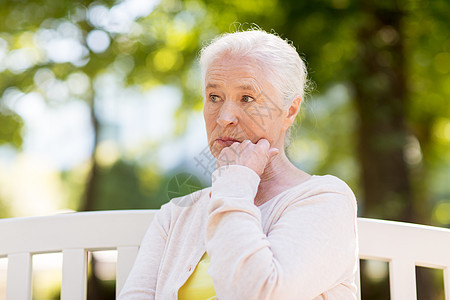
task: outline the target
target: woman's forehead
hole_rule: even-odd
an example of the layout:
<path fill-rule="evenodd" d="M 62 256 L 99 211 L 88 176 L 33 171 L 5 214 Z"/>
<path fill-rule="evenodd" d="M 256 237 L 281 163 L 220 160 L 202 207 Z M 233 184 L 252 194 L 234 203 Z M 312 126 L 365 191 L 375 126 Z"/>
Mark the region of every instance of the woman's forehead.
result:
<path fill-rule="evenodd" d="M 207 90 L 225 89 L 228 88 L 238 89 L 243 91 L 247 91 L 256 93 L 260 93 L 266 88 L 266 84 L 262 81 L 252 77 L 244 77 L 240 76 L 234 77 L 227 77 L 217 76 L 211 75 L 213 76 L 207 77 L 205 88 Z"/>
<path fill-rule="evenodd" d="M 218 88 L 231 83 L 234 87 L 246 90 L 251 90 L 260 89 L 268 83 L 266 76 L 261 67 L 261 66 L 248 59 L 240 58 L 225 58 L 221 59 L 217 59 L 211 63 L 206 73 L 205 80 L 205 88 Z"/>
<path fill-rule="evenodd" d="M 257 75 L 262 72 L 261 67 L 257 64 L 251 61 L 242 59 L 221 59 L 215 60 L 210 64 L 206 73 L 207 76 L 212 74 L 219 75 L 226 73 L 233 73 L 245 75 Z"/>

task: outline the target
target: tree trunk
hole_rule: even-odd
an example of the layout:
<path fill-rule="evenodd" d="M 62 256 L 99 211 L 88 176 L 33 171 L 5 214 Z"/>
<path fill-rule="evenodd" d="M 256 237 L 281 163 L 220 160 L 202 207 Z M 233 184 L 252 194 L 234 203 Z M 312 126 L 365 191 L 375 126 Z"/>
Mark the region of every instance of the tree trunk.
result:
<path fill-rule="evenodd" d="M 94 101 L 93 96 L 90 102 L 90 112 L 91 122 L 93 130 L 93 144 L 91 156 L 91 168 L 87 178 L 85 191 L 83 199 L 80 208 L 83 211 L 90 211 L 95 208 L 96 190 L 98 180 L 99 168 L 96 158 L 95 154 L 99 141 L 99 135 L 100 125 L 98 120 L 96 116 L 95 105 Z"/>
<path fill-rule="evenodd" d="M 371 217 L 411 222 L 418 222 L 419 214 L 415 208 L 415 203 L 411 180 L 411 170 L 404 157 L 404 151 L 408 136 L 405 117 L 408 94 L 405 74 L 407 73 L 405 61 L 404 36 L 402 29 L 402 20 L 404 13 L 398 3 L 393 2 L 385 3 L 373 1 L 364 1 L 363 8 L 364 21 L 358 31 L 358 38 L 360 49 L 357 60 L 357 67 L 352 79 L 355 95 L 354 99 L 359 114 L 358 139 L 358 151 L 362 173 L 361 181 L 363 188 L 363 215 Z M 423 276 L 423 269 L 418 269 L 417 274 L 417 280 L 421 287 L 418 291 L 418 299 L 432 299 L 431 280 L 430 276 Z"/>
<path fill-rule="evenodd" d="M 359 158 L 362 168 L 362 185 L 364 189 L 364 216 L 393 219 L 404 221 L 414 221 L 415 217 L 413 206 L 413 195 L 409 175 L 409 169 L 403 155 L 404 148 L 408 135 L 405 124 L 405 104 L 407 100 L 407 94 L 405 74 L 405 61 L 403 35 L 401 25 L 403 12 L 393 4 L 389 7 L 379 8 L 377 4 L 365 1 L 363 9 L 365 20 L 358 32 L 360 51 L 357 58 L 357 67 L 352 79 L 355 95 L 354 100 L 359 114 L 358 137 L 358 150 Z"/>

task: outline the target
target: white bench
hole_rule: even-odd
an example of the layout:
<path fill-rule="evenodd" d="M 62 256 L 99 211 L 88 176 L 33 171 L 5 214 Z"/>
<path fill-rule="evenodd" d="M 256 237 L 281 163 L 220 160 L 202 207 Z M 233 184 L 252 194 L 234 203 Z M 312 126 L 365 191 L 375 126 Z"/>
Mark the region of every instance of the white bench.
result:
<path fill-rule="evenodd" d="M 7 278 L 7 300 L 31 299 L 32 254 L 63 252 L 63 267 L 61 293 L 61 300 L 86 300 L 87 262 L 87 251 L 108 250 L 117 250 L 116 287 L 117 295 L 121 289 L 132 266 L 142 238 L 154 216 L 155 210 L 130 210 L 126 211 L 109 211 L 77 213 L 40 217 L 0 219 L 0 258 L 8 257 Z M 443 269 L 444 277 L 445 300 L 450 300 L 450 230 L 441 228 L 412 224 L 372 219 L 358 218 L 359 230 L 360 258 L 389 262 L 391 300 L 416 299 L 415 266 L 420 266 Z"/>

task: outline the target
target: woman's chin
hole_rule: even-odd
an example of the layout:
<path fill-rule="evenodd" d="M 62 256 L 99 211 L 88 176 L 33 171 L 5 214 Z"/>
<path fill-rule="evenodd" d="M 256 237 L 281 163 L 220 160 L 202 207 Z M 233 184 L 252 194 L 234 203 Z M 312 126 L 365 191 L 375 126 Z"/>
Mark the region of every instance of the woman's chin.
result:
<path fill-rule="evenodd" d="M 218 158 L 221 151 L 225 148 L 226 148 L 225 146 L 221 146 L 219 147 L 215 147 L 212 152 L 211 152 L 213 156 L 217 159 Z"/>
<path fill-rule="evenodd" d="M 219 141 L 215 141 L 210 148 L 211 154 L 216 158 L 217 158 L 222 150 L 227 147 L 231 146 L 232 142 L 230 145 L 226 145 L 218 142 Z"/>

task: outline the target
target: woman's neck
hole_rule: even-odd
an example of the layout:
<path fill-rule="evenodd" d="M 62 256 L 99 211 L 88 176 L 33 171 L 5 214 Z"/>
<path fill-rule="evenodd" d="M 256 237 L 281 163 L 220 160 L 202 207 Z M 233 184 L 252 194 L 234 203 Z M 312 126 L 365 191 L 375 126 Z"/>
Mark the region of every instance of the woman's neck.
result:
<path fill-rule="evenodd" d="M 273 158 L 266 166 L 263 173 L 260 177 L 261 179 L 260 184 L 270 184 L 274 180 L 282 179 L 279 177 L 284 177 L 284 173 L 285 173 L 287 169 L 293 167 L 292 163 L 288 159 L 284 151 L 280 151 L 280 153 Z"/>
<path fill-rule="evenodd" d="M 259 185 L 257 194 L 254 201 L 255 205 L 259 206 L 268 201 L 286 189 L 302 182 L 310 177 L 310 175 L 295 167 L 288 159 L 284 151 L 280 151 L 265 168 L 264 172 L 261 176 L 261 180 Z"/>

